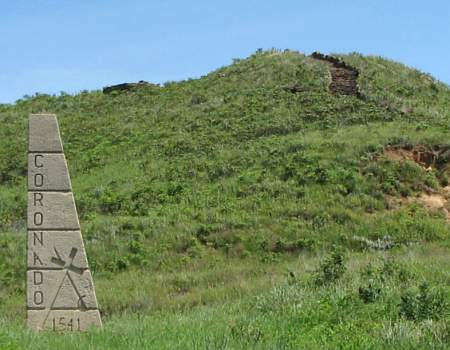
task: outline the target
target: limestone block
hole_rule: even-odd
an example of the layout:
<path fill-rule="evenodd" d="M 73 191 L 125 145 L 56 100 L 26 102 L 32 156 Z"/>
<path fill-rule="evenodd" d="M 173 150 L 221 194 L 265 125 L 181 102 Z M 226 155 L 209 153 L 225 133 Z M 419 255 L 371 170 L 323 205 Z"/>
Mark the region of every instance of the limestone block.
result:
<path fill-rule="evenodd" d="M 71 189 L 71 185 L 66 160 L 64 154 L 42 153 L 30 153 L 28 156 L 28 186 L 29 190 L 37 190 L 70 191 Z"/>
<path fill-rule="evenodd" d="M 97 309 L 97 303 L 90 270 L 82 270 L 72 264 L 66 268 L 58 270 L 27 270 L 27 306 L 32 309 L 73 310 L 77 309 L 82 310 Z"/>
<path fill-rule="evenodd" d="M 60 268 L 65 267 L 70 264 L 82 269 L 88 268 L 88 263 L 86 257 L 85 250 L 80 231 L 28 231 L 28 243 L 27 264 L 28 268 Z"/>
<path fill-rule="evenodd" d="M 91 327 L 102 327 L 99 310 L 89 310 L 85 311 L 73 310 L 28 310 L 27 321 L 28 327 L 35 330 L 47 330 L 68 332 L 73 331 L 81 331 L 89 329 Z"/>
<path fill-rule="evenodd" d="M 39 192 L 28 192 L 28 216 L 27 221 L 29 229 L 40 229 L 45 230 L 49 229 L 62 230 L 80 229 L 77 213 L 72 192 L 67 193 L 57 192 Z"/>
<path fill-rule="evenodd" d="M 63 152 L 62 142 L 61 141 L 58 123 L 55 115 L 47 114 L 31 114 L 29 117 L 29 152 Z"/>

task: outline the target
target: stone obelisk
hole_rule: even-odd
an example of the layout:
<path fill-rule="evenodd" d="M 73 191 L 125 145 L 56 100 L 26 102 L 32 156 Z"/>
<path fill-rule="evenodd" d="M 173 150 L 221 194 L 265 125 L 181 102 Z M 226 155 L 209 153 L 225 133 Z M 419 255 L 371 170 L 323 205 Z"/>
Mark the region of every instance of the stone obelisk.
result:
<path fill-rule="evenodd" d="M 61 140 L 56 115 L 32 114 L 29 119 L 28 176 L 28 207 L 27 224 L 28 228 L 27 253 L 27 326 L 34 330 L 74 331 L 84 330 L 93 326 L 102 326 L 92 278 L 87 260 L 72 190 L 70 178 Z"/>

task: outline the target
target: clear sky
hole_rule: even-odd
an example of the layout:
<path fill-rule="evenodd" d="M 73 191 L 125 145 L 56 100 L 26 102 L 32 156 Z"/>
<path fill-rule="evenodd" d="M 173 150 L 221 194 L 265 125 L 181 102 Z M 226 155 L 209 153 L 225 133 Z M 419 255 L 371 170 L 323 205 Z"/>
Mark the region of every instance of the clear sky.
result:
<path fill-rule="evenodd" d="M 57 94 L 61 91 L 70 93 L 101 88 L 106 85 L 142 80 L 158 83 L 201 76 L 221 66 L 230 64 L 233 58 L 244 58 L 258 49 L 287 48 L 309 54 L 314 51 L 347 53 L 354 51 L 388 57 L 430 73 L 442 81 L 450 84 L 450 1 L 446 0 L 270 0 L 190 0 L 0 0 L 0 103 L 10 103 L 21 97 L 39 92 Z"/>

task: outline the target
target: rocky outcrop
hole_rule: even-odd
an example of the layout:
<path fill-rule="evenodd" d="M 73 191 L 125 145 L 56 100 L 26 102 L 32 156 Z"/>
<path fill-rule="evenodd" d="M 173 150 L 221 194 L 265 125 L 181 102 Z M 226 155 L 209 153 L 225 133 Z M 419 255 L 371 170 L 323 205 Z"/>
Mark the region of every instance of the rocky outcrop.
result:
<path fill-rule="evenodd" d="M 136 89 L 134 88 L 145 87 L 155 87 L 159 88 L 160 86 L 156 84 L 153 84 L 142 80 L 137 83 L 125 83 L 104 87 L 103 90 L 102 90 L 104 94 L 109 94 L 116 91 L 122 91 L 120 92 Z"/>
<path fill-rule="evenodd" d="M 329 87 L 330 92 L 337 95 L 343 95 L 354 96 L 358 98 L 363 98 L 362 94 L 360 93 L 357 81 L 359 75 L 359 71 L 355 68 L 351 66 L 337 58 L 333 56 L 325 55 L 318 52 L 314 52 L 311 56 L 312 58 L 326 62 L 330 67 L 329 69 L 331 77 L 331 81 Z"/>

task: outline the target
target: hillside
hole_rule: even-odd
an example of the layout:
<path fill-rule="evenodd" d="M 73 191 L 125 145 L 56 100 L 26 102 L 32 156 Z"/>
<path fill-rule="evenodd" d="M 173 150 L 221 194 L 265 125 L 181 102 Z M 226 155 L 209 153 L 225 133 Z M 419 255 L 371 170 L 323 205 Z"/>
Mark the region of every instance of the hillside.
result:
<path fill-rule="evenodd" d="M 54 96 L 39 94 L 0 108 L 0 343 L 13 349 L 32 344 L 37 348 L 66 343 L 62 337 L 38 337 L 21 329 L 24 312 L 26 149 L 26 122 L 29 113 L 50 112 L 58 115 L 83 233 L 105 323 L 105 332 L 69 338 L 73 348 L 86 349 L 90 343 L 109 344 L 109 348 L 172 348 L 388 348 L 448 348 L 450 341 L 449 292 L 450 204 L 450 88 L 429 75 L 380 57 L 368 57 L 357 54 L 335 55 L 342 67 L 294 51 L 262 51 L 199 78 L 159 85 L 139 84 L 124 90 L 83 92 L 73 96 L 64 93 Z M 355 70 L 355 84 L 340 90 L 330 73 L 345 80 L 345 66 Z"/>

